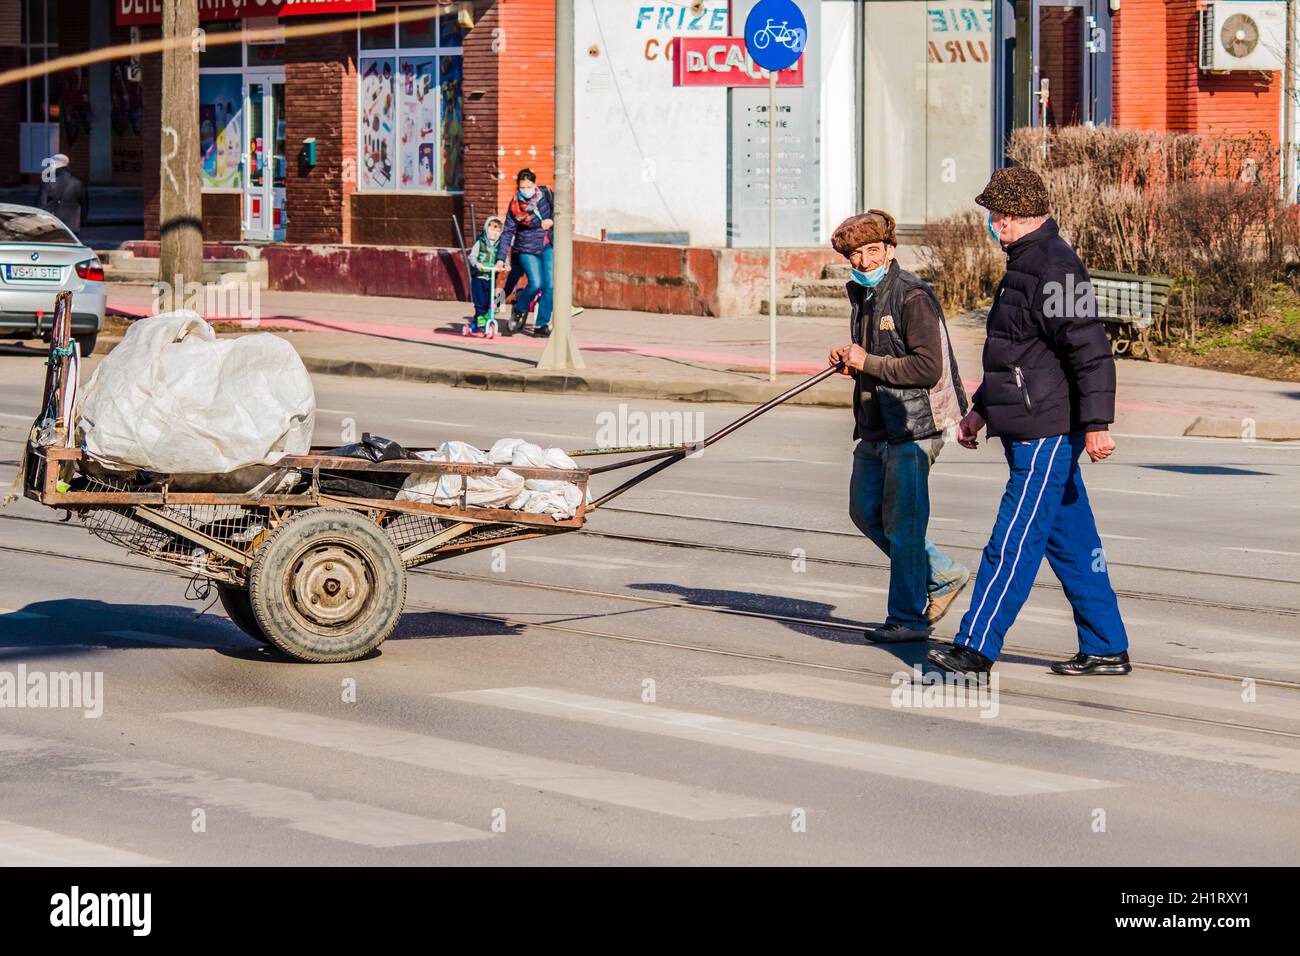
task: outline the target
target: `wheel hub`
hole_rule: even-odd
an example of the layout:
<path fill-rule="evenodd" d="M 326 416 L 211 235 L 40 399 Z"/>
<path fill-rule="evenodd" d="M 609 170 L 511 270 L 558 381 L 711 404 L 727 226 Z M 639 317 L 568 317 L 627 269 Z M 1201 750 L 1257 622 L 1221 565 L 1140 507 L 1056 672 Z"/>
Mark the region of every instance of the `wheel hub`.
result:
<path fill-rule="evenodd" d="M 320 627 L 335 627 L 347 624 L 365 609 L 371 594 L 371 579 L 366 563 L 361 556 L 345 546 L 331 544 L 310 550 L 299 560 L 293 579 L 292 590 L 295 607 L 305 619 Z"/>

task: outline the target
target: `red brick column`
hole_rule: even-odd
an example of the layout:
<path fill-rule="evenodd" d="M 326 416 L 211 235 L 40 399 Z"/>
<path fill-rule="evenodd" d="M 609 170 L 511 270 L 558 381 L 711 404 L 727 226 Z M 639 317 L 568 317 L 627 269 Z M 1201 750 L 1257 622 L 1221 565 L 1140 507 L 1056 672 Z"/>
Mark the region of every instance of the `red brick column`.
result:
<path fill-rule="evenodd" d="M 350 196 L 356 185 L 356 32 L 352 30 L 321 36 L 287 41 L 285 98 L 287 170 L 286 182 L 287 242 L 335 244 L 350 242 Z M 303 140 L 316 137 L 317 165 L 309 166 L 299 159 Z"/>

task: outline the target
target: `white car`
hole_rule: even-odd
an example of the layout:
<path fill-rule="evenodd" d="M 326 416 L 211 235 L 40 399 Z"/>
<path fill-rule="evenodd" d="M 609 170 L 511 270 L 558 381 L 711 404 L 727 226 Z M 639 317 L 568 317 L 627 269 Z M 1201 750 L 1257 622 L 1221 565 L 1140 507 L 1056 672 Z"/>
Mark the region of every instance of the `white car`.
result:
<path fill-rule="evenodd" d="M 103 268 L 94 251 L 81 243 L 59 219 L 35 207 L 0 203 L 0 338 L 33 338 L 48 337 L 54 313 L 55 296 L 61 291 L 73 293 L 72 332 L 84 357 L 92 353 L 104 320 L 106 296 Z"/>

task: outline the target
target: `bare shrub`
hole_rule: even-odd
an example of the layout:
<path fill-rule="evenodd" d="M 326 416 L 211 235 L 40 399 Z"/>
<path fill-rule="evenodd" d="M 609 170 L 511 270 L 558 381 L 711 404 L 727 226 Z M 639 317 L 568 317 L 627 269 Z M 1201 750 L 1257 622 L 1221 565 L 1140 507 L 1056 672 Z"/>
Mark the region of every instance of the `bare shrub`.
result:
<path fill-rule="evenodd" d="M 935 289 L 946 310 L 958 311 L 971 308 L 990 298 L 1001 276 L 1003 258 L 986 231 L 984 213 L 972 209 L 929 224 L 925 229 L 921 253 L 924 263 L 922 272 Z"/>

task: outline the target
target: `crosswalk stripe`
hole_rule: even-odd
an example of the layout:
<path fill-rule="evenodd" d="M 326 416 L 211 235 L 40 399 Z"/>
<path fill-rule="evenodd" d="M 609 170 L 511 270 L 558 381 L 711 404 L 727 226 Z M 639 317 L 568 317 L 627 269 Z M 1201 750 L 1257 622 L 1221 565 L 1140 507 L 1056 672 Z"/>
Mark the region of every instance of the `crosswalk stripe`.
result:
<path fill-rule="evenodd" d="M 70 769 L 109 776 L 106 782 L 128 791 L 153 795 L 179 796 L 198 801 L 207 807 L 221 807 L 258 818 L 282 821 L 292 829 L 346 842 L 373 847 L 390 847 L 491 838 L 490 832 L 347 800 L 318 798 L 309 792 L 153 761 L 108 761 L 85 763 Z"/>
<path fill-rule="evenodd" d="M 141 866 L 166 865 L 165 861 L 126 850 L 89 841 L 55 832 L 27 826 L 0 819 L 0 866 Z"/>
<path fill-rule="evenodd" d="M 745 721 L 630 701 L 621 701 L 535 687 L 518 687 L 447 693 L 439 697 L 705 743 L 751 752 L 1005 796 L 1051 793 L 1113 786 L 1102 780 L 1069 776 L 1033 769 Z"/>
<path fill-rule="evenodd" d="M 1004 661 L 998 664 L 1003 689 L 1009 689 L 1021 683 L 1047 688 L 1069 700 L 1092 700 L 1092 694 L 1125 701 L 1128 705 L 1143 709 L 1152 709 L 1162 704 L 1179 703 L 1203 709 L 1231 711 L 1238 714 L 1268 716 L 1300 722 L 1300 692 L 1276 687 L 1258 687 L 1255 691 L 1255 701 L 1242 701 L 1242 684 L 1238 681 L 1201 678 L 1159 676 L 1135 672 L 1119 680 L 1080 682 L 1048 673 L 1043 665 L 1018 663 Z"/>
<path fill-rule="evenodd" d="M 986 718 L 976 707 L 897 707 L 893 699 L 895 688 L 797 674 L 773 673 L 765 674 L 704 678 L 711 683 L 900 712 L 915 712 L 925 717 L 961 720 L 1054 737 L 1210 762 L 1247 766 L 1293 774 L 1300 773 L 1300 749 L 1292 749 L 1254 741 L 1247 742 L 1172 729 L 1135 724 L 1128 714 L 1117 720 L 1061 712 L 999 701 L 995 715 Z"/>
<path fill-rule="evenodd" d="M 371 725 L 269 707 L 240 708 L 176 713 L 165 715 L 177 719 L 451 773 L 493 780 L 522 787 L 638 809 L 691 820 L 716 820 L 789 813 L 789 807 L 771 802 L 643 776 L 525 755 L 503 750 Z"/>

